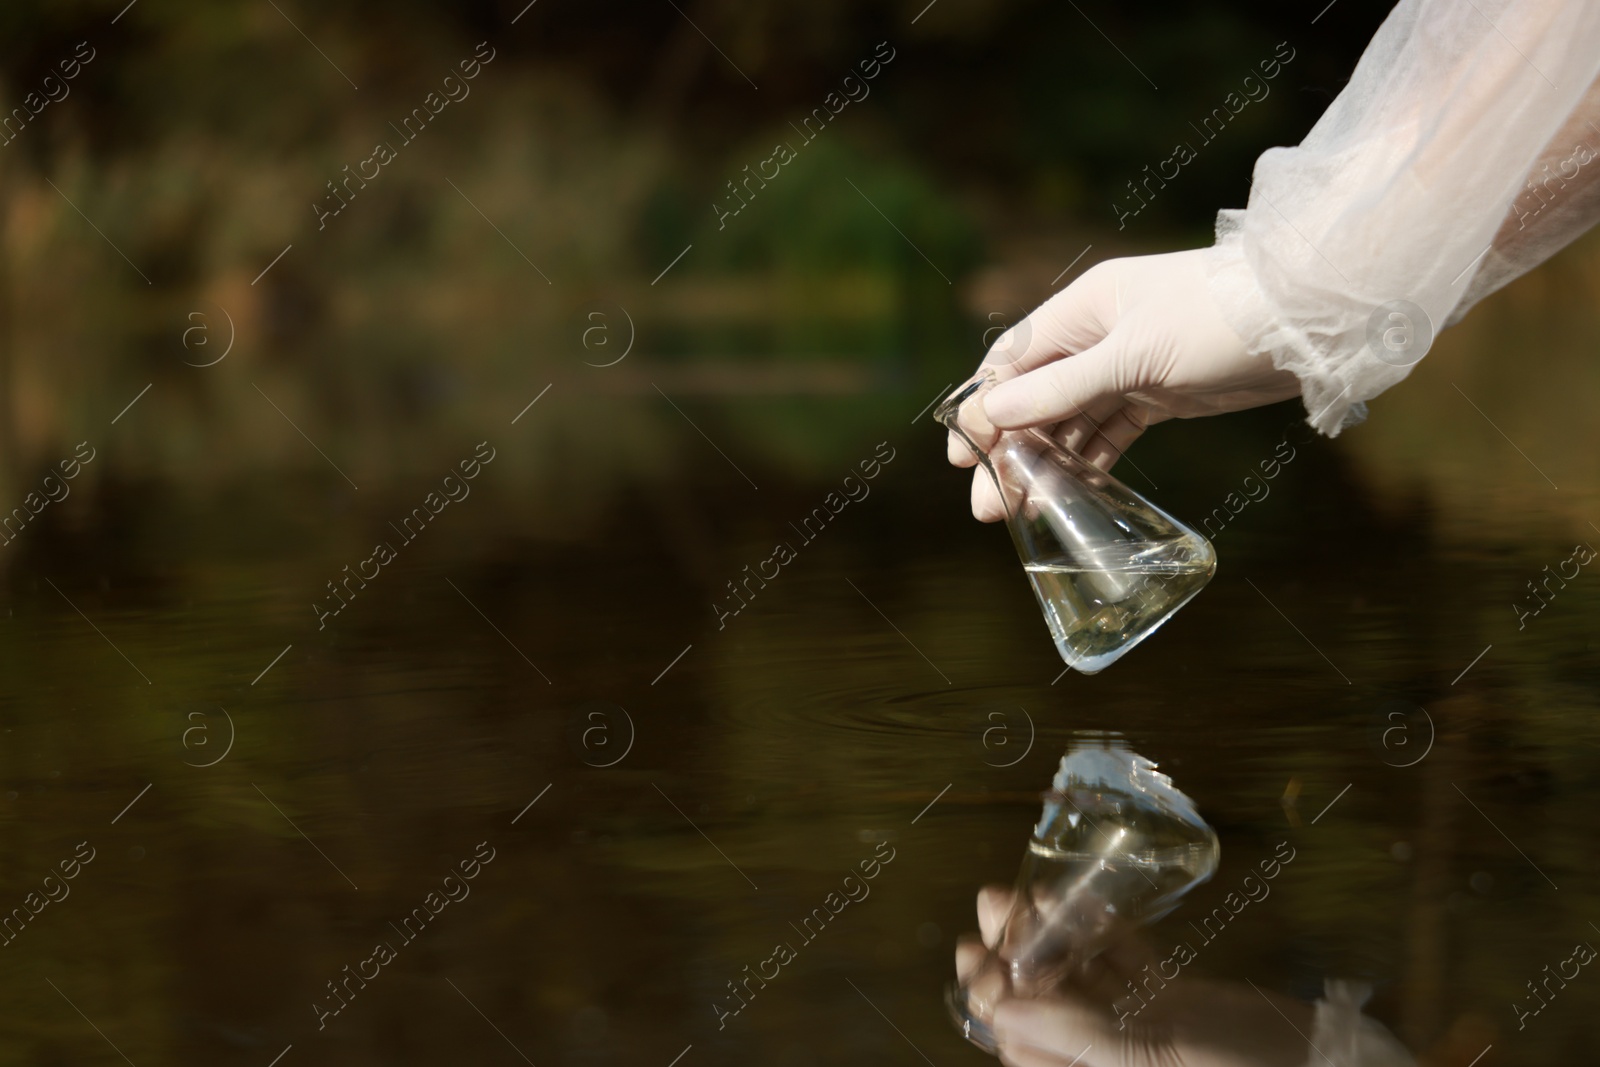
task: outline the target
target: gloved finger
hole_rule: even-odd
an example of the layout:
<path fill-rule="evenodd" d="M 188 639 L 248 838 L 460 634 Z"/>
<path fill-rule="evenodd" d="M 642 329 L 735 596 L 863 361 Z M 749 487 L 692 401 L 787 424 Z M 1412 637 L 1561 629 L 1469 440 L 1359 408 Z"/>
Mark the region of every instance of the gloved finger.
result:
<path fill-rule="evenodd" d="M 1098 425 L 1085 417 L 1077 417 L 1060 422 L 1050 435 L 1057 443 L 1067 450 L 1081 453 L 1082 447 L 1098 430 Z"/>
<path fill-rule="evenodd" d="M 1098 433 L 1102 424 L 1124 405 L 1124 399 L 1118 396 L 1110 396 L 1091 406 L 1088 410 L 1079 412 L 1057 424 L 1049 433 L 1059 443 L 1071 450 L 1081 452 L 1088 440 Z"/>
<path fill-rule="evenodd" d="M 987 955 L 987 951 L 979 939 L 970 935 L 964 935 L 958 941 L 955 954 L 956 970 L 959 979 L 964 983 L 969 982 L 977 971 Z"/>
<path fill-rule="evenodd" d="M 1124 936 L 1112 944 L 1096 958 L 1114 972 L 1125 977 L 1130 977 L 1138 973 L 1146 966 L 1154 967 L 1162 957 L 1143 936 L 1134 933 Z"/>
<path fill-rule="evenodd" d="M 1181 416 L 1142 394 L 1135 393 L 1130 396 L 1128 406 L 1134 410 L 1134 417 L 1143 423 L 1146 428 Z M 1240 410 L 1237 408 L 1231 408 L 1227 410 Z"/>
<path fill-rule="evenodd" d="M 994 368 L 998 379 L 1005 382 L 1060 358 L 1081 352 L 1099 343 L 1115 325 L 1116 306 L 1115 283 L 1107 263 L 1092 267 L 999 337 L 986 355 L 982 365 Z"/>
<path fill-rule="evenodd" d="M 1003 380 L 1015 375 L 1014 366 L 1026 353 L 1034 328 L 1028 315 L 1002 333 L 986 352 L 979 365 L 979 371 L 989 368 L 996 372 L 996 376 Z"/>
<path fill-rule="evenodd" d="M 1005 921 L 1009 915 L 1015 899 L 1015 891 L 1005 886 L 991 885 L 980 890 L 977 897 L 977 912 L 980 930 L 984 944 L 992 948 L 996 943 Z"/>
<path fill-rule="evenodd" d="M 1028 1046 L 1001 1046 L 999 1060 L 1004 1067 L 1094 1067 L 1096 1060 L 1087 1057 L 1079 1058 L 1038 1049 Z"/>
<path fill-rule="evenodd" d="M 962 439 L 952 431 L 947 434 L 947 459 L 954 466 L 963 468 L 975 466 L 977 460 L 972 451 Z"/>
<path fill-rule="evenodd" d="M 1001 429 L 1015 429 L 1054 423 L 1103 407 L 1108 400 L 1122 401 L 1127 393 L 1142 384 L 1134 380 L 1134 367 L 1123 344 L 1114 337 L 1080 354 L 1054 362 L 996 386 L 984 398 L 985 413 L 989 422 Z"/>
<path fill-rule="evenodd" d="M 992 423 L 986 414 L 984 399 L 980 396 L 973 396 L 964 401 L 958 411 L 957 422 L 961 429 L 977 447 L 986 451 L 993 447 L 999 436 L 999 431 Z M 957 439 L 956 444 L 960 444 L 970 455 L 971 449 Z"/>
<path fill-rule="evenodd" d="M 996 522 L 1007 518 L 1004 504 L 987 470 L 981 468 L 973 472 L 971 506 L 974 517 L 983 522 Z"/>
<path fill-rule="evenodd" d="M 1152 974 L 1165 974 L 1162 957 L 1139 935 L 1130 935 L 1123 938 L 1089 961 L 1071 981 L 1071 991 L 1093 1003 L 1111 1005 L 1129 998 L 1129 983 L 1148 978 Z"/>
<path fill-rule="evenodd" d="M 1095 434 L 1085 445 L 1080 453 L 1093 465 L 1107 472 L 1122 457 L 1126 450 L 1148 428 L 1142 417 L 1142 409 L 1129 405 L 1119 410 L 1103 423 Z"/>
<path fill-rule="evenodd" d="M 1071 999 L 1050 997 L 1034 1000 L 1006 999 L 997 1006 L 994 1015 L 994 1028 L 1003 1051 L 1019 1064 L 1047 1064 L 1057 1067 L 1078 1058 L 1079 1067 L 1088 1067 L 1116 1061 L 1119 1047 L 1126 1035 L 1117 1030 L 1114 1020 L 1109 1014 Z"/>

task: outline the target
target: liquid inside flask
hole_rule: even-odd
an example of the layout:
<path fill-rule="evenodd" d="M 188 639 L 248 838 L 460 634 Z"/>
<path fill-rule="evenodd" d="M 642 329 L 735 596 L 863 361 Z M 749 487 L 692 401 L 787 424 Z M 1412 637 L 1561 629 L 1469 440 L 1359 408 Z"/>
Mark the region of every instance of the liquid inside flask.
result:
<path fill-rule="evenodd" d="M 994 483 L 1005 508 L 1007 523 L 1060 655 L 1068 666 L 1088 675 L 1104 669 L 1150 635 L 1203 588 L 1215 573 L 1216 555 L 1208 540 L 1038 429 L 1001 431 L 987 450 L 975 441 L 995 434 L 982 410 L 983 396 L 997 383 L 990 369 L 942 400 L 934 415 L 965 442 Z"/>
<path fill-rule="evenodd" d="M 992 1025 L 995 1006 L 1006 997 L 1034 998 L 1047 993 L 1080 972 L 1089 961 L 1128 933 L 1169 913 L 1189 890 L 1212 877 L 1220 861 L 1219 840 L 1188 799 L 1150 760 L 1128 749 L 1119 739 L 1104 737 L 1077 743 L 1061 761 L 1021 865 L 1013 905 L 992 949 L 964 982 L 950 986 L 947 1000 L 954 1022 L 968 1040 L 992 1053 L 998 1051 Z"/>

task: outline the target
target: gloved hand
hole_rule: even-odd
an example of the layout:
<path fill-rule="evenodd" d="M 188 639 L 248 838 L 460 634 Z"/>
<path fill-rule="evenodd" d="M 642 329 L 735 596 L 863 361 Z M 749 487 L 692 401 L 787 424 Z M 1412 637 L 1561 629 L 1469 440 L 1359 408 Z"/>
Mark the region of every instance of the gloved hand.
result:
<path fill-rule="evenodd" d="M 1141 942 L 1127 939 L 1101 955 L 1071 985 L 1038 1000 L 1001 998 L 994 1012 L 994 1028 L 1001 1045 L 1000 1060 L 1007 1067 L 1300 1067 L 1319 1059 L 1308 1044 L 1313 1025 L 1313 1009 L 1300 1001 L 1261 992 L 1249 986 L 1200 980 L 1180 975 L 1159 986 L 1158 956 Z M 987 887 L 978 896 L 978 916 L 984 944 L 993 945 L 1010 910 L 1013 892 L 1000 887 Z M 969 938 L 957 945 L 957 972 L 964 978 L 976 971 L 983 957 L 983 948 Z M 1141 1004 L 1129 990 L 1128 983 L 1134 982 L 1148 1002 Z M 1157 974 L 1150 986 L 1138 984 Z"/>
<path fill-rule="evenodd" d="M 1195 417 L 1265 405 L 1300 395 L 1300 382 L 1291 372 L 1276 370 L 1267 356 L 1251 356 L 1212 302 L 1202 258 L 1205 248 L 1174 253 L 1110 260 L 1094 266 L 997 339 L 981 365 L 993 368 L 1001 383 L 986 396 L 984 407 L 992 427 L 969 427 L 979 445 L 990 446 L 997 429 L 1040 427 L 1061 443 L 1107 471 L 1148 425 L 1173 417 Z M 1004 518 L 1003 506 L 987 474 L 975 471 L 972 499 L 974 516 L 986 522 Z M 951 433 L 947 455 L 955 466 L 972 466 L 976 461 L 964 443 Z"/>

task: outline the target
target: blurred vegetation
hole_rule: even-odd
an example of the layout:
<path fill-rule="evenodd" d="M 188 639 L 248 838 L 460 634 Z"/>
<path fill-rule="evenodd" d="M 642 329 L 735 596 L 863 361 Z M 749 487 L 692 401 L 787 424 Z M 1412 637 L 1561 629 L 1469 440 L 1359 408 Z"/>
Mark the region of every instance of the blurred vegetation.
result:
<path fill-rule="evenodd" d="M 858 435 L 815 433 L 815 419 L 862 430 L 960 374 L 982 350 L 981 331 L 1018 315 L 1091 237 L 1096 259 L 1119 248 L 1109 201 L 1185 127 L 1184 103 L 1222 98 L 1279 39 L 1293 38 L 1302 58 L 1137 224 L 1142 242 L 1200 239 L 1217 204 L 1237 201 L 1256 152 L 1299 136 L 1343 77 L 1381 5 L 1348 3 L 1311 33 L 1275 5 L 1161 4 L 1137 18 L 1033 2 L 935 5 L 919 17 L 904 3 L 633 6 L 532 6 L 506 3 L 193 6 L 169 0 L 141 0 L 112 24 L 120 4 L 13 5 L 1 14 L 0 98 L 18 101 L 84 39 L 97 56 L 0 156 L 0 493 L 13 498 L 70 442 L 106 437 L 112 417 L 153 381 L 103 467 L 205 487 L 290 467 L 335 476 L 284 421 L 286 414 L 367 491 L 387 491 L 515 412 L 551 380 L 562 394 L 613 394 L 601 419 L 547 405 L 522 430 L 534 444 L 513 479 L 520 486 L 581 454 L 579 515 L 592 515 L 627 478 L 683 468 L 679 417 L 654 391 L 778 394 L 760 414 L 705 414 L 753 465 L 814 472 L 846 462 Z M 320 232 L 310 204 L 353 164 L 483 39 L 497 54 L 470 88 Z M 863 102 L 852 104 L 722 231 L 711 202 L 830 92 L 884 39 L 896 50 Z M 638 331 L 632 355 L 607 377 L 582 343 L 591 324 L 607 322 L 621 350 L 621 308 Z M 993 268 L 1039 250 L 1053 257 L 1021 286 Z M 518 519 L 575 532 L 584 522 L 535 508 Z M 228 316 L 238 339 L 226 362 L 198 370 L 224 342 Z M 1160 77 L 1157 91 L 1094 27 Z M 657 284 L 651 282 L 691 242 L 694 249 Z"/>

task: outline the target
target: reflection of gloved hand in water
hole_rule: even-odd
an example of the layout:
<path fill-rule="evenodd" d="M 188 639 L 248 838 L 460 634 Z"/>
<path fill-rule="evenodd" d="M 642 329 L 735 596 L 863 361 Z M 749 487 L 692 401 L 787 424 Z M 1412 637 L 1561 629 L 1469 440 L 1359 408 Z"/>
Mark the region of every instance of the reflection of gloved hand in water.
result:
<path fill-rule="evenodd" d="M 1108 469 L 1149 424 L 1171 418 L 1224 413 L 1272 403 L 1300 395 L 1300 383 L 1293 373 L 1276 369 L 1268 357 L 1250 356 L 1212 301 L 1202 259 L 1205 248 L 1175 253 L 1111 260 L 1096 265 L 1000 337 L 984 360 L 1002 382 L 987 395 L 983 406 L 994 427 L 1013 429 L 1037 426 L 1102 469 Z M 973 512 L 983 522 L 1005 517 L 993 486 L 981 471 L 974 474 Z M 959 467 L 975 463 L 968 448 L 951 434 L 948 458 Z M 994 442 L 993 427 L 974 427 L 977 444 L 987 448 Z"/>
<path fill-rule="evenodd" d="M 1033 1000 L 999 998 L 992 1023 L 1001 1045 L 1000 1059 L 1008 1067 L 1258 1067 L 1305 1067 L 1326 1062 L 1309 1044 L 1316 1040 L 1340 1067 L 1411 1064 L 1410 1058 L 1388 1033 L 1350 1004 L 1312 1006 L 1239 984 L 1215 982 L 1180 975 L 1172 979 L 1156 978 L 1158 957 L 1139 941 L 1128 939 L 1100 955 L 1079 978 L 1048 996 Z M 978 916 L 984 944 L 994 945 L 1012 905 L 1012 891 L 991 886 L 978 894 Z M 985 951 L 970 937 L 957 946 L 957 970 L 964 980 L 977 970 Z M 1142 1003 L 1128 990 L 1130 981 L 1144 994 Z"/>

